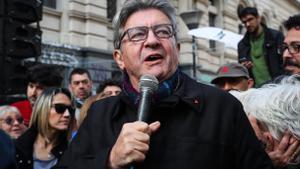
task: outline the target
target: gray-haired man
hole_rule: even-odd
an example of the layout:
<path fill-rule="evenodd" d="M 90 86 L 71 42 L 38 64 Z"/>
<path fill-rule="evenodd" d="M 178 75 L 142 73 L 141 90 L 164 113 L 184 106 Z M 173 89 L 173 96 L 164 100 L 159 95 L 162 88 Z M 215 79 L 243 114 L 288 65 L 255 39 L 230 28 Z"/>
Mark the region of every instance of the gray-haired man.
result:
<path fill-rule="evenodd" d="M 123 90 L 119 95 L 106 98 L 92 105 L 86 118 L 60 164 L 60 168 L 85 169 L 107 168 L 114 169 L 128 168 L 143 169 L 193 169 L 197 168 L 214 169 L 272 169 L 272 164 L 256 138 L 240 103 L 229 94 L 210 86 L 198 83 L 187 76 L 178 69 L 180 47 L 176 35 L 176 17 L 175 10 L 167 0 L 127 0 L 114 20 L 114 41 L 115 47 L 114 58 L 118 65 L 124 72 Z M 159 81 L 158 91 L 154 95 L 150 112 L 146 112 L 149 118 L 145 122 L 137 121 L 137 112 L 140 95 L 140 91 L 138 85 L 140 77 L 146 74 L 154 75 Z"/>

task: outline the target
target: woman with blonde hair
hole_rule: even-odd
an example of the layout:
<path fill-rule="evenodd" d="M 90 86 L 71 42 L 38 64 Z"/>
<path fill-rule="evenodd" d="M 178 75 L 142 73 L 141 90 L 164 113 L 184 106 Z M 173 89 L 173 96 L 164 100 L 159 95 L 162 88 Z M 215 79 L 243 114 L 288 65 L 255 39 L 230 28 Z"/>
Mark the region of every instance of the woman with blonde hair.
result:
<path fill-rule="evenodd" d="M 104 93 L 102 92 L 96 95 L 92 96 L 91 96 L 85 101 L 81 109 L 79 119 L 77 122 L 77 124 L 78 128 L 79 128 L 85 118 L 87 114 L 88 110 L 93 103 L 97 101 L 106 97 Z"/>
<path fill-rule="evenodd" d="M 22 116 L 19 111 L 16 107 L 5 105 L 7 106 L 1 106 L 0 109 L 0 129 L 1 129 L 7 133 L 12 139 L 17 139 L 20 135 L 24 133 L 27 128 L 24 124 L 24 121 Z"/>
<path fill-rule="evenodd" d="M 19 169 L 49 169 L 55 165 L 59 160 L 63 153 L 66 149 L 68 144 L 68 139 L 70 136 L 72 127 L 71 125 L 74 118 L 74 114 L 75 110 L 72 104 L 71 94 L 67 89 L 61 88 L 47 88 L 37 100 L 33 110 L 30 122 L 29 129 L 20 137 L 16 141 L 16 164 Z"/>

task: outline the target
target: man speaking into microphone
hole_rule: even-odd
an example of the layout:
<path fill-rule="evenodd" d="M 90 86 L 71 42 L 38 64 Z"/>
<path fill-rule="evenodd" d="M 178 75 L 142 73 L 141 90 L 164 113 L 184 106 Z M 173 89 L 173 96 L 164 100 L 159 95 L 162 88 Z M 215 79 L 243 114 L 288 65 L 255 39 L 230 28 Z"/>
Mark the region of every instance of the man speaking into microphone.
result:
<path fill-rule="evenodd" d="M 175 8 L 166 0 L 126 0 L 113 20 L 114 36 L 114 45 L 115 49 L 113 55 L 116 62 L 123 71 L 124 76 L 123 83 L 123 89 L 120 95 L 107 98 L 98 101 L 92 105 L 84 122 L 60 162 L 57 168 L 80 169 L 270 169 L 274 167 L 258 141 L 249 123 L 240 103 L 229 94 L 210 86 L 199 83 L 190 78 L 178 69 L 180 47 L 177 37 L 177 26 Z M 145 92 L 142 84 L 145 80 L 143 76 L 147 77 L 145 81 L 154 84 L 154 88 Z"/>

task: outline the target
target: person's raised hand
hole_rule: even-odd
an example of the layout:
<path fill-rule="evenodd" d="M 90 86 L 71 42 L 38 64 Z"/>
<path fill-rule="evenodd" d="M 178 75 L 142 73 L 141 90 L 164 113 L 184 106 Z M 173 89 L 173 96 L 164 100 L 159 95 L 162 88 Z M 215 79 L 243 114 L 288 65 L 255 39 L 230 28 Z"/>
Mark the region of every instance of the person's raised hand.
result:
<path fill-rule="evenodd" d="M 292 136 L 287 132 L 285 132 L 279 143 L 280 144 L 276 146 L 275 145 L 273 149 L 268 148 L 268 146 L 267 145 L 266 151 L 268 154 L 274 165 L 275 166 L 279 168 L 281 167 L 285 167 L 297 154 L 295 153 L 299 153 L 300 149 L 300 143 L 298 140 L 294 140 Z"/>
<path fill-rule="evenodd" d="M 253 67 L 253 65 L 252 61 L 244 61 L 240 63 L 245 66 L 245 67 L 249 69 Z"/>
<path fill-rule="evenodd" d="M 108 163 L 108 167 L 112 169 L 118 169 L 123 168 L 129 165 L 134 162 L 143 162 L 146 157 L 146 155 L 149 149 L 150 137 L 152 133 L 158 130 L 160 126 L 160 122 L 157 121 L 152 123 L 148 125 L 147 123 L 139 121 L 135 121 L 137 122 L 130 123 L 126 123 L 124 124 L 116 142 L 112 148 L 111 152 L 110 153 Z"/>

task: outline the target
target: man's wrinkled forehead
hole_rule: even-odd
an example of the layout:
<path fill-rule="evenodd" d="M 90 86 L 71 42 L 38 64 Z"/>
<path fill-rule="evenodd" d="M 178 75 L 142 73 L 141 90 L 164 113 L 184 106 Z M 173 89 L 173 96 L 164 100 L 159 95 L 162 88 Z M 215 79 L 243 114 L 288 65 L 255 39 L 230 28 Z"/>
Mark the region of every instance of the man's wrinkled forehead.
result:
<path fill-rule="evenodd" d="M 296 44 L 300 43 L 300 29 L 297 29 L 293 28 L 289 30 L 286 35 L 284 41 L 284 43 L 289 44 L 294 43 L 298 43 Z"/>
<path fill-rule="evenodd" d="M 144 9 L 138 10 L 134 12 L 129 16 L 128 17 L 124 23 L 123 22 L 122 28 L 127 28 L 139 26 L 153 26 L 151 25 L 144 24 L 147 23 L 153 20 L 159 20 L 159 23 L 155 23 L 157 24 L 161 24 L 161 22 L 166 23 L 171 23 L 171 19 L 169 18 L 167 14 L 160 10 L 155 8 L 146 8 L 148 9 Z M 136 18 L 136 16 L 143 15 L 145 13 L 147 17 L 143 19 L 139 20 L 133 19 L 131 18 Z M 157 18 L 157 16 L 161 16 L 162 17 Z"/>
<path fill-rule="evenodd" d="M 78 82 L 86 80 L 90 80 L 90 79 L 87 73 L 82 73 L 84 74 L 73 74 L 71 77 L 71 82 L 77 82 L 80 81 Z"/>

